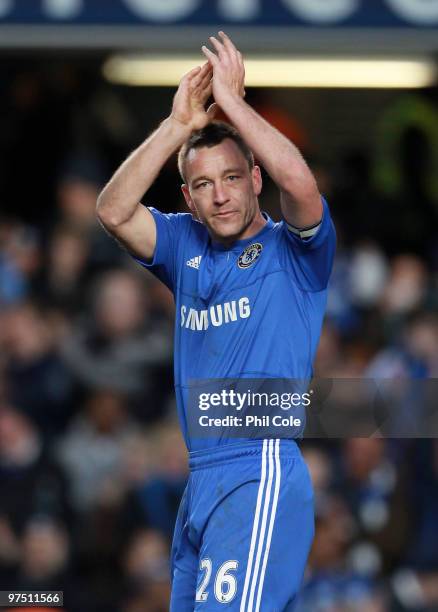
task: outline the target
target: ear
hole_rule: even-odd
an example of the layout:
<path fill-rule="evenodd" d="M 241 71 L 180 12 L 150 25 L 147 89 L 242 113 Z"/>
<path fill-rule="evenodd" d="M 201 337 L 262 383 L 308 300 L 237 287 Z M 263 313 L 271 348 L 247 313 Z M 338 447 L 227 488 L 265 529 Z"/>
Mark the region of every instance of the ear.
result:
<path fill-rule="evenodd" d="M 255 195 L 258 196 L 260 195 L 262 188 L 262 180 L 261 171 L 259 166 L 255 165 L 252 170 L 251 173 L 252 182 Z"/>
<path fill-rule="evenodd" d="M 196 209 L 193 201 L 190 194 L 189 188 L 186 184 L 182 184 L 181 187 L 182 192 L 184 196 L 185 201 L 188 207 L 192 212 L 196 214 Z"/>

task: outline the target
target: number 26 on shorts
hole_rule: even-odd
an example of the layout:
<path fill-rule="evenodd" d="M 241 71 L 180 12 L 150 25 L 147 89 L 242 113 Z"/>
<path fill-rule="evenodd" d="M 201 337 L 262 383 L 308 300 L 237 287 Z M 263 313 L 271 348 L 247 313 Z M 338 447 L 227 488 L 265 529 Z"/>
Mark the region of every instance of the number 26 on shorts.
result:
<path fill-rule="evenodd" d="M 214 594 L 217 601 L 225 604 L 231 602 L 235 597 L 237 590 L 237 584 L 236 577 L 231 573 L 237 569 L 238 565 L 238 561 L 234 560 L 230 560 L 223 563 L 219 568 L 216 574 L 214 585 Z M 202 578 L 196 593 L 196 602 L 206 602 L 209 595 L 207 588 L 212 574 L 212 562 L 210 558 L 205 558 L 200 561 L 200 570 L 205 572 Z"/>

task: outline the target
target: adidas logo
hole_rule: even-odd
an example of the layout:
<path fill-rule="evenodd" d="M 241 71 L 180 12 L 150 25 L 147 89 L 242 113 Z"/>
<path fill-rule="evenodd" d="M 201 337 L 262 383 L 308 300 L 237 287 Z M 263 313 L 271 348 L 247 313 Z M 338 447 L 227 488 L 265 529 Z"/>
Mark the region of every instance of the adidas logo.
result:
<path fill-rule="evenodd" d="M 201 261 L 202 255 L 191 258 L 186 263 L 187 266 L 197 269 L 199 269 Z"/>

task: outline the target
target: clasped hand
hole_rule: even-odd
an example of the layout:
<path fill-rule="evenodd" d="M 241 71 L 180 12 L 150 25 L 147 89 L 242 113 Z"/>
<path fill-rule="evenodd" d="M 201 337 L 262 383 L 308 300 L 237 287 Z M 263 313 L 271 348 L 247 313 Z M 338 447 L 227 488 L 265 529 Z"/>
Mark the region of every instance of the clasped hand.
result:
<path fill-rule="evenodd" d="M 244 84 L 245 71 L 242 55 L 237 49 L 229 37 L 223 32 L 219 32 L 219 40 L 212 36 L 210 40 L 215 52 L 202 45 L 202 51 L 207 59 L 206 63 L 193 69 L 182 78 L 174 98 L 171 117 L 180 123 L 190 128 L 191 131 L 200 129 L 213 120 L 218 110 L 217 104 L 224 109 L 227 100 L 231 97 L 245 97 Z M 206 109 L 205 105 L 212 94 L 215 102 Z"/>

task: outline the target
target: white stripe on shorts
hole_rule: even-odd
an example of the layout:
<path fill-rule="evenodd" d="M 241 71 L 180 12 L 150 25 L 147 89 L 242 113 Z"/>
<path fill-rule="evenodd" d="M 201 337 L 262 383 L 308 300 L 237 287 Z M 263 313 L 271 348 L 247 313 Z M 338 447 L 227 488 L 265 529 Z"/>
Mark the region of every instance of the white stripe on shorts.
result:
<path fill-rule="evenodd" d="M 240 608 L 240 612 L 245 612 L 245 607 L 250 578 L 252 570 L 253 557 L 256 544 L 259 520 L 266 476 L 266 459 L 267 445 L 268 441 L 265 439 L 263 442 L 261 476 L 258 492 L 251 539 L 244 584 Z"/>
<path fill-rule="evenodd" d="M 252 612 L 257 584 L 258 585 L 255 612 L 259 609 L 272 534 L 278 500 L 281 474 L 279 455 L 279 442 L 278 438 L 275 442 L 275 465 L 274 461 L 274 440 L 264 440 L 263 447 L 261 479 L 258 494 L 249 554 L 241 603 L 240 612 Z M 266 543 L 260 575 L 259 572 L 265 541 L 266 526 L 268 521 L 268 515 L 271 498 L 272 485 L 274 478 L 274 498 L 269 517 L 269 522 Z M 268 450 L 268 475 L 265 491 L 264 487 L 266 478 L 266 446 Z M 262 519 L 259 534 L 258 529 L 262 505 Z M 248 588 L 251 581 L 251 585 L 247 605 Z M 253 569 L 254 550 L 257 551 Z"/>
<path fill-rule="evenodd" d="M 259 583 L 256 603 L 255 612 L 260 611 L 260 602 L 262 593 L 265 574 L 269 553 L 271 543 L 272 535 L 278 501 L 280 487 L 281 473 L 281 467 L 279 453 L 280 441 L 278 438 L 275 442 L 275 460 L 276 476 L 273 503 L 271 513 L 264 556 L 262 568 Z"/>

